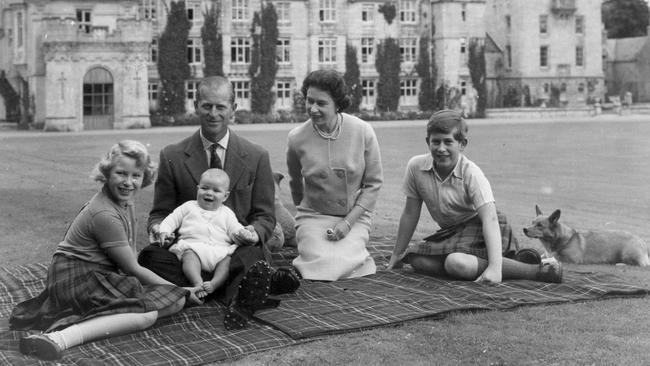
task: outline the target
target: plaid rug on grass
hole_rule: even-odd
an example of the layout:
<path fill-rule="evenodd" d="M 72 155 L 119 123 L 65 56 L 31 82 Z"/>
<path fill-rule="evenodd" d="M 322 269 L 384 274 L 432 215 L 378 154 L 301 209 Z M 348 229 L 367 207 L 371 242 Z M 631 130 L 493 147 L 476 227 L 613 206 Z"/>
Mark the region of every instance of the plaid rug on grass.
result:
<path fill-rule="evenodd" d="M 283 298 L 281 308 L 264 310 L 255 314 L 256 318 L 281 330 L 295 339 L 300 339 L 368 328 L 422 318 L 444 318 L 448 312 L 475 310 L 501 310 L 530 305 L 553 304 L 623 297 L 639 297 L 648 295 L 650 290 L 629 283 L 616 275 L 605 273 L 582 273 L 565 271 L 563 284 L 549 284 L 530 281 L 510 281 L 493 285 L 479 284 L 469 281 L 457 281 L 438 279 L 401 270 L 388 272 L 381 271 L 376 274 L 362 278 L 329 282 L 304 281 L 299 291 L 294 295 Z"/>
<path fill-rule="evenodd" d="M 441 318 L 451 311 L 511 309 L 519 306 L 592 300 L 614 297 L 645 296 L 650 290 L 629 284 L 623 279 L 611 274 L 583 274 L 565 271 L 565 284 L 545 284 L 526 281 L 512 281 L 493 286 L 479 285 L 472 282 L 448 281 L 418 275 L 404 271 L 378 273 L 364 278 L 331 283 L 304 281 L 296 294 L 282 296 L 280 308 L 257 312 L 256 318 L 246 330 L 226 331 L 222 325 L 224 308 L 215 302 L 189 308 L 176 315 L 159 321 L 150 330 L 82 345 L 66 351 L 60 365 L 197 365 L 239 357 L 256 352 L 307 342 L 321 335 L 357 330 L 422 318 Z M 30 365 L 49 364 L 19 354 L 17 341 L 28 332 L 9 331 L 7 320 L 16 303 L 35 296 L 44 288 L 48 263 L 0 268 L 0 365 Z M 368 249 L 378 265 L 386 263 L 392 250 L 392 239 L 375 237 Z M 273 255 L 274 265 L 288 265 L 297 253 L 292 247 Z"/>
<path fill-rule="evenodd" d="M 94 342 L 67 350 L 59 363 L 65 365 L 197 365 L 239 357 L 247 354 L 312 341 L 307 339 L 294 340 L 279 330 L 259 322 L 253 322 L 245 329 L 237 331 L 227 331 L 223 326 L 224 307 L 214 301 L 199 306 L 191 307 L 171 317 L 161 319 L 151 328 L 145 331 Z M 46 365 L 51 363 L 41 362 L 35 358 L 23 356 L 18 349 L 19 339 L 31 332 L 8 331 L 8 318 L 16 303 L 39 294 L 44 287 L 47 274 L 47 264 L 24 265 L 0 268 L 0 365 Z"/>

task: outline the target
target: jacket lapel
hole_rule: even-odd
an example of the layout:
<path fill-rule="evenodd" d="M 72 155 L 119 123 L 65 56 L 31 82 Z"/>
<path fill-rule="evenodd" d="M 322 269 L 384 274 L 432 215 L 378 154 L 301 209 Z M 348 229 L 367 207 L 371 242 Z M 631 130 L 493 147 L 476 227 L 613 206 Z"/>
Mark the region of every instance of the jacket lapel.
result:
<path fill-rule="evenodd" d="M 225 162 L 224 169 L 228 174 L 230 178 L 230 188 L 231 192 L 247 168 L 245 158 L 248 153 L 242 148 L 240 138 L 230 130 L 230 136 L 228 144 Z"/>
<path fill-rule="evenodd" d="M 200 138 L 199 131 L 197 131 L 191 138 L 186 146 L 185 151 L 186 156 L 185 165 L 197 185 L 200 180 L 200 176 L 208 167 L 207 157 Z"/>

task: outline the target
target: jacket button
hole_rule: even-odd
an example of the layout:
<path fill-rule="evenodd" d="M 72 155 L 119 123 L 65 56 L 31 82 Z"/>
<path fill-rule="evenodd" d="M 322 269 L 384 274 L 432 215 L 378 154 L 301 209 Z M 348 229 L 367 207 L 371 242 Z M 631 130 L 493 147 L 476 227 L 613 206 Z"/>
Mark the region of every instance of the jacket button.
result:
<path fill-rule="evenodd" d="M 338 203 L 340 206 L 344 206 L 346 205 L 346 201 L 341 199 L 341 200 L 338 201 Z"/>
<path fill-rule="evenodd" d="M 327 173 L 323 171 L 321 171 L 319 175 L 320 178 L 322 179 L 326 179 L 327 177 Z"/>
<path fill-rule="evenodd" d="M 344 172 L 342 171 L 337 171 L 337 175 L 339 178 L 343 178 L 344 176 Z"/>

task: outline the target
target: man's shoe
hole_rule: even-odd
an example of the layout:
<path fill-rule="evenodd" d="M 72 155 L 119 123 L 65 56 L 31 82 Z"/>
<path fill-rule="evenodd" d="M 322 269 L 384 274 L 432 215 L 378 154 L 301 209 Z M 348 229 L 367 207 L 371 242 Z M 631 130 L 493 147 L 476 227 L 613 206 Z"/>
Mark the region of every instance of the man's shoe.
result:
<path fill-rule="evenodd" d="M 517 251 L 513 258 L 515 260 L 523 263 L 532 264 L 541 264 L 541 255 L 535 249 L 529 248 L 524 248 L 518 251 Z"/>
<path fill-rule="evenodd" d="M 540 265 L 540 270 L 538 274 L 538 280 L 543 282 L 554 283 L 561 283 L 563 275 L 562 273 L 563 271 L 561 262 L 557 261 L 553 261 L 541 264 Z"/>
<path fill-rule="evenodd" d="M 271 268 L 267 262 L 263 261 L 258 261 L 248 269 L 246 273 L 240 282 L 238 291 L 231 304 L 226 310 L 224 318 L 224 325 L 227 330 L 242 329 L 246 326 L 256 310 L 264 307 L 270 292 L 271 282 Z"/>
<path fill-rule="evenodd" d="M 44 360 L 56 360 L 61 358 L 63 352 L 59 345 L 50 338 L 44 334 L 34 334 L 36 335 L 31 335 L 21 338 L 19 342 L 19 349 L 22 354 L 34 356 Z"/>
<path fill-rule="evenodd" d="M 279 268 L 272 271 L 271 282 L 270 295 L 278 295 L 290 293 L 294 293 L 300 286 L 300 276 L 296 270 L 292 267 L 282 267 L 284 268 Z"/>

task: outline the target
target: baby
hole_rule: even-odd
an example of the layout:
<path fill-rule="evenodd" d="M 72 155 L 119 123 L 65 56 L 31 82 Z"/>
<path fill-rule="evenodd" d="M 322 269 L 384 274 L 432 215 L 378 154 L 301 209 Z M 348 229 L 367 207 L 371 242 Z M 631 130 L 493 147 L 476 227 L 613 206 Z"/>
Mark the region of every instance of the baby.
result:
<path fill-rule="evenodd" d="M 161 246 L 170 245 L 174 238 L 174 231 L 178 229 L 179 240 L 169 247 L 169 251 L 175 254 L 182 263 L 183 272 L 193 286 L 201 286 L 204 290 L 196 293 L 199 298 L 203 298 L 210 294 L 223 285 L 228 276 L 230 257 L 237 247 L 237 243 L 255 242 L 259 240 L 256 232 L 243 226 L 237 219 L 233 211 L 222 203 L 228 198 L 230 181 L 226 172 L 220 169 L 208 169 L 201 176 L 197 191 L 197 199 L 185 202 L 164 219 L 159 226 L 152 228 Z M 213 273 L 212 280 L 204 282 L 200 271 Z"/>

